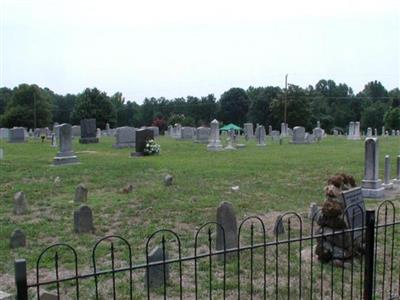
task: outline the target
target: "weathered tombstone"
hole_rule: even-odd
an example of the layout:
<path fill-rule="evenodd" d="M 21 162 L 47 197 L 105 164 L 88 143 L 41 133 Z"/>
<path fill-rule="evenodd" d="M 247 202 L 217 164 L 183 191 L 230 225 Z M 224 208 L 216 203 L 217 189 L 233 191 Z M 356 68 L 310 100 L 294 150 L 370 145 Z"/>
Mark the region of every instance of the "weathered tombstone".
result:
<path fill-rule="evenodd" d="M 63 124 L 59 126 L 60 136 L 60 150 L 57 154 L 53 161 L 54 166 L 55 165 L 62 165 L 69 164 L 78 163 L 79 161 L 77 157 L 74 153 L 72 149 L 72 129 L 70 124 Z"/>
<path fill-rule="evenodd" d="M 385 188 L 383 189 L 391 189 L 393 188 L 393 184 L 391 181 L 391 172 L 390 157 L 389 155 L 385 155 L 384 175 L 384 182 L 382 186 Z"/>
<path fill-rule="evenodd" d="M 0 160 L 3 160 L 4 158 L 4 151 L 1 147 L 0 149 Z"/>
<path fill-rule="evenodd" d="M 147 141 L 151 139 L 154 139 L 154 131 L 150 129 L 139 129 L 135 131 L 136 135 L 135 140 L 135 152 L 130 154 L 132 155 L 130 156 L 142 156 L 144 155 L 144 151 Z"/>
<path fill-rule="evenodd" d="M 236 148 L 233 144 L 233 138 L 229 137 L 227 139 L 228 143 L 226 147 L 225 146 L 224 150 L 236 150 Z"/>
<path fill-rule="evenodd" d="M 23 192 L 17 192 L 14 196 L 14 210 L 13 210 L 15 215 L 21 215 L 27 213 L 28 207 L 27 202 L 25 198 L 25 196 Z"/>
<path fill-rule="evenodd" d="M 53 147 L 57 147 L 57 143 L 56 134 L 54 133 L 52 133 L 51 138 L 51 146 Z"/>
<path fill-rule="evenodd" d="M 395 136 L 395 131 L 396 130 L 392 129 L 391 134 L 391 136 Z"/>
<path fill-rule="evenodd" d="M 96 119 L 91 118 L 93 119 L 83 119 L 80 121 L 81 133 L 81 138 L 79 139 L 79 143 L 84 144 L 94 143 L 98 143 L 100 141 L 99 140 L 96 136 L 97 131 L 96 130 Z"/>
<path fill-rule="evenodd" d="M 10 237 L 10 247 L 13 249 L 20 247 L 25 247 L 26 245 L 26 237 L 23 231 L 19 229 L 15 229 L 12 233 Z"/>
<path fill-rule="evenodd" d="M 153 131 L 153 135 L 154 137 L 158 137 L 159 135 L 159 127 L 155 126 L 150 126 L 145 128 L 152 130 Z"/>
<path fill-rule="evenodd" d="M 71 131 L 72 129 L 72 137 L 80 137 L 81 135 L 81 130 L 80 126 L 76 125 L 73 125 Z"/>
<path fill-rule="evenodd" d="M 383 125 L 382 128 L 381 135 L 384 136 L 385 134 L 385 128 Z"/>
<path fill-rule="evenodd" d="M 266 146 L 266 136 L 265 127 L 261 125 L 256 128 L 258 129 L 256 137 L 257 139 L 257 146 Z"/>
<path fill-rule="evenodd" d="M 194 133 L 195 131 L 193 127 L 182 127 L 181 136 L 183 140 L 192 140 L 194 136 Z"/>
<path fill-rule="evenodd" d="M 296 126 L 295 128 L 294 126 L 293 132 L 292 143 L 295 144 L 304 144 L 305 142 L 305 128 L 300 126 Z"/>
<path fill-rule="evenodd" d="M 313 129 L 313 134 L 316 140 L 320 141 L 323 137 L 324 132 L 323 129 L 322 129 L 318 127 Z"/>
<path fill-rule="evenodd" d="M 377 137 L 378 136 L 378 132 L 377 128 L 374 128 L 374 136 Z"/>
<path fill-rule="evenodd" d="M 280 214 L 276 219 L 274 225 L 273 230 L 274 236 L 277 236 L 285 233 L 284 227 L 282 217 Z"/>
<path fill-rule="evenodd" d="M 363 197 L 363 192 L 361 187 L 357 187 L 352 189 L 342 192 L 343 200 L 344 201 L 347 223 L 351 228 L 359 228 L 363 226 L 365 222 L 365 205 Z M 361 237 L 363 231 L 354 231 L 354 239 Z"/>
<path fill-rule="evenodd" d="M 392 181 L 396 184 L 400 184 L 400 155 L 397 156 L 396 167 L 396 178 Z"/>
<path fill-rule="evenodd" d="M 305 142 L 309 144 L 314 143 L 316 140 L 316 136 L 315 138 L 314 134 L 312 134 L 306 133 L 305 136 Z"/>
<path fill-rule="evenodd" d="M 271 125 L 269 125 L 268 128 L 268 135 L 270 135 L 271 137 L 273 129 Z"/>
<path fill-rule="evenodd" d="M 216 239 L 216 250 L 224 250 L 224 245 L 226 249 L 231 249 L 237 247 L 237 222 L 235 213 L 232 204 L 228 202 L 221 202 L 217 210 L 216 222 L 223 227 L 223 231 L 218 225 L 216 229 L 217 234 Z M 224 236 L 225 238 L 225 246 L 224 243 Z"/>
<path fill-rule="evenodd" d="M 210 134 L 210 128 L 204 127 L 198 127 L 196 133 L 196 142 L 205 144 L 208 143 L 209 138 Z"/>
<path fill-rule="evenodd" d="M 173 176 L 169 174 L 167 174 L 164 178 L 164 182 L 165 186 L 171 186 L 173 182 Z"/>
<path fill-rule="evenodd" d="M 379 174 L 379 142 L 377 138 L 371 138 L 366 138 L 365 143 L 365 151 L 364 174 L 364 178 L 362 181 L 362 193 L 364 197 L 371 198 L 380 198 L 384 196 L 384 190 L 381 180 L 378 178 Z"/>
<path fill-rule="evenodd" d="M 85 185 L 81 183 L 81 184 L 78 185 L 75 190 L 75 195 L 74 202 L 77 203 L 87 202 L 87 198 L 88 190 Z"/>
<path fill-rule="evenodd" d="M 101 138 L 102 134 L 101 129 L 99 128 L 97 128 L 96 132 L 96 136 L 97 138 Z"/>
<path fill-rule="evenodd" d="M 25 135 L 25 129 L 22 127 L 15 127 L 9 130 L 9 142 L 12 143 L 22 143 L 26 142 Z"/>
<path fill-rule="evenodd" d="M 280 133 L 282 137 L 286 137 L 288 134 L 288 125 L 287 123 L 283 123 L 282 121 L 281 125 L 281 129 Z"/>
<path fill-rule="evenodd" d="M 219 136 L 219 123 L 215 118 L 210 124 L 211 129 L 210 136 L 209 144 L 207 146 L 207 150 L 212 151 L 221 151 L 222 149 L 222 145 Z"/>
<path fill-rule="evenodd" d="M 339 134 L 338 130 L 334 129 L 333 132 L 334 136 L 338 136 Z"/>
<path fill-rule="evenodd" d="M 368 137 L 372 137 L 372 128 L 370 127 L 367 128 L 367 132 L 366 136 Z"/>
<path fill-rule="evenodd" d="M 105 128 L 107 136 L 111 136 L 110 129 L 110 124 L 108 123 L 106 123 L 106 130 Z"/>
<path fill-rule="evenodd" d="M 349 128 L 348 132 L 347 139 L 353 139 L 354 137 L 354 133 L 355 125 L 353 121 L 352 120 L 349 124 Z"/>
<path fill-rule="evenodd" d="M 146 268 L 145 281 L 145 287 L 151 289 L 156 289 L 168 284 L 169 278 L 169 264 L 160 264 L 158 265 L 148 266 L 150 267 Z M 147 258 L 147 262 L 150 263 L 162 262 L 168 260 L 168 254 L 166 250 L 165 251 L 160 247 L 156 246 L 148 255 Z"/>
<path fill-rule="evenodd" d="M 316 221 L 317 219 L 317 215 L 319 214 L 320 210 L 316 203 L 314 202 L 310 204 L 309 209 L 308 217 L 311 221 L 312 220 Z"/>
<path fill-rule="evenodd" d="M 59 298 L 57 294 L 55 293 L 50 292 L 46 291 L 43 291 L 40 295 L 40 300 L 58 300 Z"/>
<path fill-rule="evenodd" d="M 93 233 L 94 231 L 93 218 L 92 211 L 89 206 L 82 204 L 81 206 L 74 211 L 74 232 L 79 233 Z"/>
<path fill-rule="evenodd" d="M 247 137 L 250 138 L 254 137 L 254 135 L 253 124 L 251 123 L 244 123 L 244 132 Z"/>
<path fill-rule="evenodd" d="M 116 135 L 115 133 L 116 143 L 112 145 L 115 148 L 122 148 L 135 147 L 136 135 L 136 129 L 133 127 L 126 126 L 124 127 L 120 127 L 116 129 Z"/>
<path fill-rule="evenodd" d="M 0 139 L 9 139 L 9 129 L 7 128 L 0 128 Z"/>
<path fill-rule="evenodd" d="M 280 132 L 276 130 L 273 130 L 271 133 L 272 140 L 275 141 L 279 141 L 280 139 Z"/>
<path fill-rule="evenodd" d="M 355 122 L 354 127 L 354 135 L 353 139 L 358 140 L 360 139 L 360 122 L 356 121 L 358 122 Z"/>

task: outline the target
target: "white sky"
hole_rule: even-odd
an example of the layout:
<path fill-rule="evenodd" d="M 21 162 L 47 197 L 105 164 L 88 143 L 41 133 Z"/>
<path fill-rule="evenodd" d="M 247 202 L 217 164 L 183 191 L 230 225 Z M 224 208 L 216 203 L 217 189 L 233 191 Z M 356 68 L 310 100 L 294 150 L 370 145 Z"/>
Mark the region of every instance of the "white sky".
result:
<path fill-rule="evenodd" d="M 61 94 L 81 92 L 85 87 L 96 87 L 110 94 L 120 91 L 127 99 L 141 103 L 145 97 L 167 97 L 204 96 L 213 92 L 217 97 L 230 87 L 239 87 L 275 85 L 283 87 L 285 74 L 289 74 L 288 82 L 302 86 L 313 85 L 320 79 L 332 79 L 339 83 L 348 83 L 357 93 L 370 80 L 380 80 L 388 90 L 400 86 L 400 0 L 330 0 L 257 1 L 253 0 L 144 0 L 140 1 L 58 0 L 1 0 L 0 85 L 10 87 L 23 83 L 35 83 Z"/>

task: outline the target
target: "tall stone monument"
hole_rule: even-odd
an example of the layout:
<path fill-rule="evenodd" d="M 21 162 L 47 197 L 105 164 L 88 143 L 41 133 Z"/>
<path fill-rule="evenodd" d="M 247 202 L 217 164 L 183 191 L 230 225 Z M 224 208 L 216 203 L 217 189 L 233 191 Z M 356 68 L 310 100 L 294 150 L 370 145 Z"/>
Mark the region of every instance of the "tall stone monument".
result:
<path fill-rule="evenodd" d="M 265 127 L 261 125 L 258 127 L 256 138 L 257 140 L 257 146 L 266 146 L 266 136 Z"/>
<path fill-rule="evenodd" d="M 80 121 L 81 134 L 81 138 L 79 140 L 80 144 L 98 143 L 100 140 L 96 137 L 97 131 L 96 123 L 96 119 L 84 119 Z"/>
<path fill-rule="evenodd" d="M 211 131 L 210 134 L 210 140 L 208 145 L 207 146 L 207 150 L 212 151 L 220 151 L 223 149 L 222 146 L 219 136 L 219 123 L 215 118 L 210 124 Z"/>
<path fill-rule="evenodd" d="M 382 187 L 382 183 L 379 177 L 379 145 L 378 138 L 371 137 L 365 139 L 365 161 L 364 178 L 362 181 L 362 193 L 364 197 L 371 198 L 382 198 L 384 195 L 384 188 Z"/>
<path fill-rule="evenodd" d="M 254 137 L 254 135 L 253 124 L 251 123 L 244 123 L 244 130 L 245 136 L 246 134 L 248 138 L 250 138 Z"/>
<path fill-rule="evenodd" d="M 70 124 L 61 124 L 63 125 L 59 125 L 59 129 L 60 139 L 59 144 L 60 150 L 57 154 L 53 161 L 54 166 L 55 165 L 63 165 L 67 164 L 78 163 L 79 161 L 77 157 L 74 153 L 72 149 L 72 128 Z"/>

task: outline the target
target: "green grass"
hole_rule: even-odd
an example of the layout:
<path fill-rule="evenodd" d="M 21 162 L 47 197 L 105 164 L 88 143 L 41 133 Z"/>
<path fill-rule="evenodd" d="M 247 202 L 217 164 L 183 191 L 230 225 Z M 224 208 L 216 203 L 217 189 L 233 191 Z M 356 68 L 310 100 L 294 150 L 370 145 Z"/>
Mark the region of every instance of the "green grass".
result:
<path fill-rule="evenodd" d="M 193 241 L 196 228 L 207 221 L 214 221 L 218 204 L 222 201 L 232 201 L 239 221 L 250 215 L 267 216 L 268 232 L 274 220 L 269 220 L 268 215 L 277 212 L 295 211 L 302 214 L 306 213 L 310 202 L 322 202 L 324 198 L 323 188 L 331 175 L 341 172 L 353 175 L 359 185 L 363 177 L 364 141 L 348 141 L 343 137 L 328 137 L 319 143 L 311 145 L 290 145 L 286 139 L 282 146 L 269 140 L 267 147 L 257 147 L 254 140 L 247 142 L 246 148 L 231 152 L 208 152 L 205 145 L 184 141 L 178 141 L 162 137 L 157 140 L 161 146 L 161 154 L 157 156 L 136 158 L 129 158 L 130 149 L 113 149 L 114 138 L 103 137 L 99 144 L 80 145 L 75 138 L 73 146 L 82 164 L 57 167 L 52 166 L 52 160 L 58 150 L 50 147 L 49 142 L 43 144 L 38 140 L 31 140 L 25 144 L 10 144 L 0 139 L 0 148 L 4 149 L 5 159 L 0 161 L 0 275 L 0 283 L 4 279 L 6 290 L 13 291 L 13 262 L 15 258 L 26 258 L 30 275 L 42 250 L 53 243 L 66 242 L 78 251 L 80 268 L 90 270 L 91 262 L 91 250 L 96 240 L 110 233 L 124 236 L 133 246 L 133 263 L 144 261 L 144 247 L 147 237 L 157 229 L 168 228 L 177 232 L 181 237 L 185 255 L 193 253 Z M 89 190 L 88 204 L 93 210 L 96 233 L 79 235 L 73 233 L 74 188 L 80 183 L 84 183 Z M 380 166 L 382 179 L 384 154 L 390 154 L 393 178 L 396 167 L 395 159 L 399 153 L 400 138 L 396 137 L 380 138 Z M 13 196 L 18 190 L 25 193 L 29 206 L 29 213 L 22 216 L 13 216 Z M 11 232 L 19 226 L 27 235 L 28 244 L 26 248 L 11 250 L 8 245 Z M 174 184 L 168 188 L 163 185 L 163 178 L 167 173 L 174 175 Z M 130 182 L 134 187 L 132 194 L 124 194 L 119 191 Z M 66 259 L 64 267 L 69 270 L 73 265 L 71 259 Z M 239 192 L 230 191 L 235 184 L 241 188 Z M 368 206 L 377 207 L 377 201 L 368 201 Z M 56 176 L 60 178 L 60 183 L 54 184 Z M 50 268 L 51 264 L 45 261 L 44 267 Z M 120 256 L 127 254 L 121 250 Z"/>

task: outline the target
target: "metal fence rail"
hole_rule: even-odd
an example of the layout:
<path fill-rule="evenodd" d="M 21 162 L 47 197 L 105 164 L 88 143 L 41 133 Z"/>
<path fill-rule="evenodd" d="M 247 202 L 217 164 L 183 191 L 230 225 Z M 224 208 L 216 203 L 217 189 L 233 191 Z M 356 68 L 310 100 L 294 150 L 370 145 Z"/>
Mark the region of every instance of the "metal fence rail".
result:
<path fill-rule="evenodd" d="M 215 232 L 218 227 L 221 231 L 225 242 L 224 227 L 214 222 L 206 223 L 197 230 L 193 243 L 193 249 L 182 246 L 181 238 L 174 231 L 165 229 L 158 230 L 149 237 L 145 245 L 145 257 L 141 263 L 133 263 L 133 254 L 131 244 L 121 236 L 113 235 L 102 238 L 93 247 L 91 258 L 92 264 L 90 272 L 79 272 L 77 251 L 68 244 L 54 244 L 45 249 L 39 256 L 36 262 L 36 281 L 28 283 L 26 261 L 22 259 L 15 260 L 15 277 L 18 300 L 28 299 L 36 296 L 39 300 L 42 289 L 53 290 L 62 299 L 231 299 L 393 299 L 399 296 L 400 288 L 400 270 L 398 258 L 400 249 L 396 231 L 400 221 L 396 220 L 395 207 L 391 201 L 383 201 L 376 211 L 368 209 L 360 227 L 315 234 L 315 220 L 311 221 L 309 232 L 305 236 L 303 219 L 297 213 L 286 213 L 279 218 L 284 225 L 285 232 L 283 236 L 270 237 L 262 219 L 258 217 L 248 217 L 239 224 L 237 238 L 237 247 L 227 249 L 215 250 Z M 316 260 L 314 247 L 319 239 L 330 237 L 344 240 L 345 235 L 351 235 L 353 248 L 354 235 L 361 232 L 364 254 L 357 257 L 351 256 L 344 267 L 336 267 L 333 259 L 328 263 L 322 263 Z M 162 258 L 154 262 L 149 260 L 152 244 L 161 245 Z M 60 270 L 61 258 L 67 258 L 71 275 L 64 275 Z M 52 278 L 43 278 L 43 265 L 48 269 L 50 262 L 53 266 Z M 153 288 L 151 274 L 156 269 L 158 273 L 159 286 Z M 102 267 L 106 261 L 109 265 L 107 269 Z"/>

